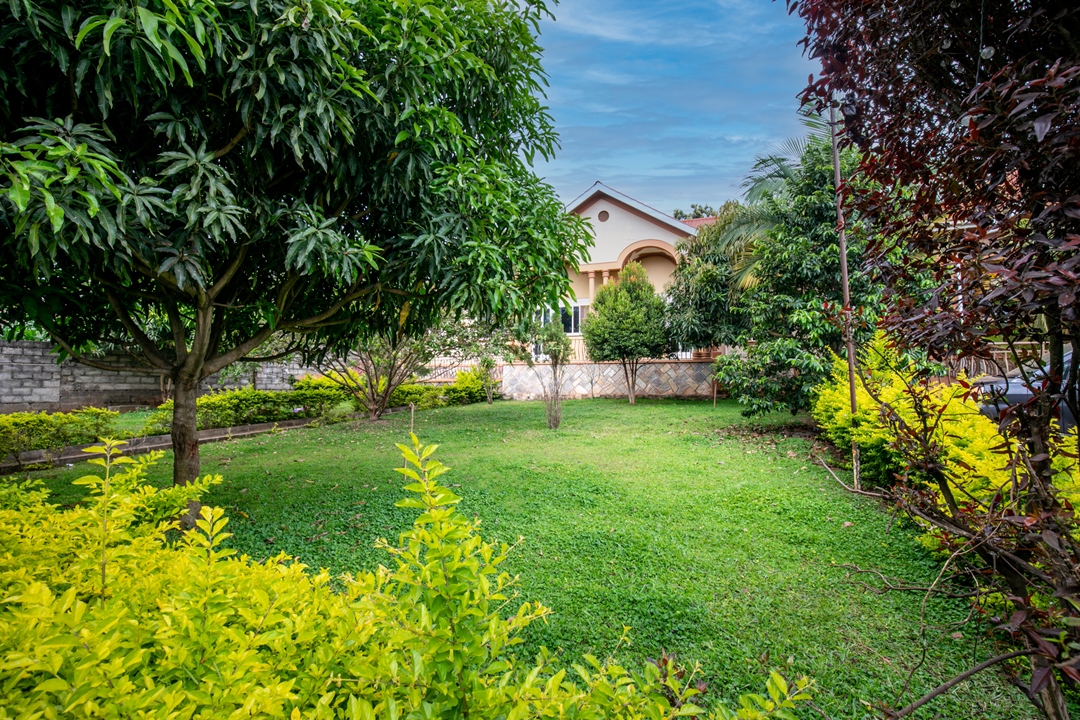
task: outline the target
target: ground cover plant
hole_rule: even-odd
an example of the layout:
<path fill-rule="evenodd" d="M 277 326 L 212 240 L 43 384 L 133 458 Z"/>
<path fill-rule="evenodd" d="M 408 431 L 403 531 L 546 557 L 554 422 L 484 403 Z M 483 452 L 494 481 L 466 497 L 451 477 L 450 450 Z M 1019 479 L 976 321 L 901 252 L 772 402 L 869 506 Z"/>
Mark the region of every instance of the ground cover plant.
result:
<path fill-rule="evenodd" d="M 685 663 L 701 662 L 706 704 L 761 685 L 767 667 L 792 665 L 784 672 L 814 677 L 814 703 L 832 718 L 878 718 L 882 713 L 863 702 L 892 701 L 919 660 L 923 643 L 917 598 L 868 592 L 844 566 L 874 567 L 914 583 L 929 584 L 941 567 L 915 540 L 916 531 L 896 523 L 872 500 L 850 496 L 807 458 L 811 441 L 784 426 L 754 430 L 735 404 L 643 400 L 633 407 L 620 400 L 566 402 L 560 430 L 548 430 L 540 403 L 477 404 L 415 413 L 416 433 L 442 445 L 438 455 L 453 470 L 445 485 L 462 497 L 461 512 L 481 519 L 484 537 L 515 543 L 505 568 L 521 575 L 521 595 L 554 609 L 548 623 L 529 627 L 519 653 L 529 657 L 543 644 L 575 663 L 587 652 L 604 658 L 611 652 L 628 667 L 669 650 Z M 402 496 L 401 479 L 388 468 L 402 464 L 395 443 L 409 430 L 408 414 L 395 414 L 381 421 L 292 431 L 205 446 L 205 469 L 225 477 L 205 498 L 231 515 L 229 546 L 260 559 L 286 551 L 335 573 L 373 569 L 387 558 L 373 546 L 377 537 L 393 538 L 410 527 L 414 516 L 394 504 Z M 935 598 L 926 603 L 928 656 L 912 677 L 907 699 L 920 695 L 968 665 L 952 651 L 975 644 L 965 628 L 963 641 L 950 636 L 968 612 L 965 602 Z M 991 670 L 959 686 L 931 706 L 941 717 L 1033 718 L 1036 710 Z M 68 483 L 86 470 L 73 468 L 42 472 L 59 503 L 70 504 L 81 498 Z M 168 471 L 161 465 L 149 474 L 156 483 L 168 484 Z M 986 640 L 978 640 L 976 660 L 993 652 Z M 618 645 L 625 626 L 631 626 L 629 645 Z"/>

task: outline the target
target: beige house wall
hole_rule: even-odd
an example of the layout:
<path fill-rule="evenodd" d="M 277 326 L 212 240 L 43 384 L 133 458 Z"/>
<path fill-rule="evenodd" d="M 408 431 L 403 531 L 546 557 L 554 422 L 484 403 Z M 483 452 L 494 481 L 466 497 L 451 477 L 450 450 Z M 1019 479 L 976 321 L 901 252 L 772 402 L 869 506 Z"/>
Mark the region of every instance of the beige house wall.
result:
<path fill-rule="evenodd" d="M 572 284 L 572 290 L 574 297 L 580 300 L 591 300 L 589 285 L 588 273 L 580 273 L 573 270 L 568 270 L 568 275 Z"/>
<path fill-rule="evenodd" d="M 595 293 L 604 283 L 616 281 L 622 268 L 630 261 L 640 261 L 657 292 L 665 292 L 676 268 L 676 246 L 682 240 L 693 235 L 694 230 L 628 197 L 608 188 L 594 191 L 571 210 L 589 222 L 594 240 L 594 244 L 585 263 L 578 268 L 566 267 L 572 288 L 573 304 L 581 306 L 580 317 L 583 323 Z M 584 342 L 580 333 L 570 333 L 575 361 L 585 361 Z"/>
<path fill-rule="evenodd" d="M 665 256 L 659 255 L 648 255 L 638 260 L 643 266 L 651 283 L 658 292 L 664 292 L 671 281 L 675 268 L 675 263 Z"/>
<path fill-rule="evenodd" d="M 673 246 L 689 233 L 681 235 L 669 230 L 650 218 L 639 214 L 612 200 L 602 197 L 598 197 L 576 212 L 589 221 L 592 227 L 595 243 L 590 252 L 588 265 L 617 263 L 623 251 L 628 245 L 641 240 L 658 240 Z M 605 222 L 599 221 L 598 217 L 601 211 L 609 212 L 609 219 Z"/>

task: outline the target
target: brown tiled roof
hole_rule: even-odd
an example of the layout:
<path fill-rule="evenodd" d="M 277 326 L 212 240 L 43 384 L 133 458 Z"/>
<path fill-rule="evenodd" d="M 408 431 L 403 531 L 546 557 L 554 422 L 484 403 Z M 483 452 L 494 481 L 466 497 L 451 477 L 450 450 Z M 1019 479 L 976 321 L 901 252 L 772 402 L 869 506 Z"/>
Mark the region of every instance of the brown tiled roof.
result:
<path fill-rule="evenodd" d="M 718 219 L 714 216 L 712 217 L 690 218 L 681 220 L 681 222 L 695 229 L 705 225 L 713 225 Z"/>

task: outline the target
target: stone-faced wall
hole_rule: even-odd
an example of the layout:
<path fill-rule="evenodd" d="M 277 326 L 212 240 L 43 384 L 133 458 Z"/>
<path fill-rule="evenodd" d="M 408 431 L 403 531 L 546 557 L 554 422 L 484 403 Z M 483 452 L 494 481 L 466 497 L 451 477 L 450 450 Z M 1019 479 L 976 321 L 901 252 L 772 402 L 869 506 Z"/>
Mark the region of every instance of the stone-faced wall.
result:
<path fill-rule="evenodd" d="M 69 410 L 90 405 L 101 407 L 132 406 L 156 406 L 162 402 L 164 386 L 160 376 L 141 372 L 101 370 L 68 360 L 58 364 L 49 343 L 24 341 L 14 342 L 0 342 L 0 412 Z M 259 366 L 254 378 L 257 388 L 268 390 L 289 390 L 291 386 L 288 379 L 318 372 L 295 363 L 270 363 Z M 250 385 L 253 378 L 250 372 L 221 383 L 217 376 L 212 376 L 203 383 L 205 390 Z M 103 361 L 134 367 L 134 361 L 125 357 L 105 357 Z"/>
<path fill-rule="evenodd" d="M 643 361 L 639 369 L 636 392 L 638 397 L 712 397 L 711 362 L 696 360 Z M 627 388 L 621 363 L 573 363 L 567 366 L 563 388 L 564 396 L 570 398 L 609 397 L 627 397 Z M 550 366 L 538 364 L 533 368 L 517 363 L 503 366 L 500 390 L 503 397 L 521 400 L 542 398 L 542 387 L 537 372 L 546 380 L 550 377 Z"/>

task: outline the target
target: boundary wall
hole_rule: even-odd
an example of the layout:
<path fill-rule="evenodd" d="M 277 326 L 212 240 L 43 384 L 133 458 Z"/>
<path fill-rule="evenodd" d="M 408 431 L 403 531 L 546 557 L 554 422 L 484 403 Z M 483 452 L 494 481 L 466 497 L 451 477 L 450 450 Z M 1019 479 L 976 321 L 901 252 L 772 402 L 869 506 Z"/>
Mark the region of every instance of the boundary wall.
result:
<path fill-rule="evenodd" d="M 37 411 L 67 411 L 87 406 L 110 407 L 127 407 L 158 406 L 167 395 L 168 387 L 160 376 L 134 371 L 116 371 L 102 370 L 68 360 L 58 364 L 50 343 L 29 341 L 0 342 L 0 412 Z M 318 372 L 293 362 L 259 364 L 256 370 L 223 384 L 215 374 L 202 383 L 204 392 L 225 387 L 253 386 L 265 390 L 291 390 L 290 378 Z M 126 356 L 102 357 L 103 361 L 135 367 L 134 361 Z"/>
<path fill-rule="evenodd" d="M 640 365 L 636 387 L 638 397 L 713 398 L 714 386 L 711 377 L 712 360 L 675 360 L 643 361 Z M 621 364 L 616 362 L 594 363 L 568 363 L 563 384 L 564 398 L 627 397 L 627 388 Z M 547 381 L 550 377 L 550 365 L 537 363 L 533 369 L 522 362 L 502 366 L 502 382 L 499 390 L 503 397 L 518 400 L 541 399 L 543 391 L 539 375 Z"/>

